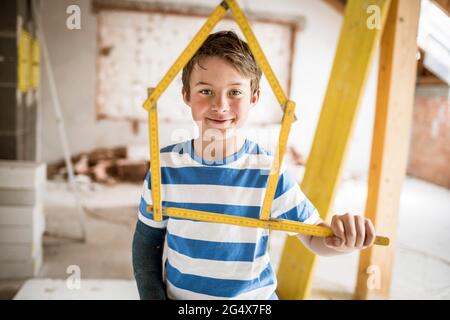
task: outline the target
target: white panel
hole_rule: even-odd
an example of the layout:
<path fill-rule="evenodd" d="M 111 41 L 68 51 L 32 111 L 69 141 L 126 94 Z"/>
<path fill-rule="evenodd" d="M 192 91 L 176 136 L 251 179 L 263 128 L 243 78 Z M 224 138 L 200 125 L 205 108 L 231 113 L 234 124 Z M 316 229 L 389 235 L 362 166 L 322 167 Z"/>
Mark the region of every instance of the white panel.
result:
<path fill-rule="evenodd" d="M 45 220 L 43 214 L 36 214 L 33 218 L 33 226 L 0 226 L 0 243 L 18 244 L 21 243 L 23 244 L 30 243 L 38 244 L 41 243 L 41 238 L 43 233 L 45 229 Z"/>
<path fill-rule="evenodd" d="M 44 191 L 44 185 L 36 189 L 26 189 L 0 188 L 0 204 L 6 206 L 27 206 L 40 205 L 43 203 Z"/>
<path fill-rule="evenodd" d="M 37 276 L 39 272 L 42 265 L 43 255 L 41 250 L 37 256 L 26 261 L 0 261 L 0 279 L 14 279 L 27 278 Z"/>
<path fill-rule="evenodd" d="M 31 279 L 26 281 L 13 300 L 102 300 L 139 300 L 139 295 L 137 289 L 136 282 L 132 280 L 102 279 L 83 279 L 82 277 L 79 289 L 75 288 L 71 289 L 68 287 L 66 279 Z"/>
<path fill-rule="evenodd" d="M 41 241 L 35 244 L 8 244 L 0 243 L 0 261 L 19 262 L 21 261 L 24 262 L 34 258 L 38 258 L 42 253 L 42 245 Z"/>
<path fill-rule="evenodd" d="M 39 215 L 43 215 L 42 204 L 37 206 L 0 206 L 0 226 L 31 226 L 33 223 L 33 218 Z"/>
<path fill-rule="evenodd" d="M 24 161 L 8 161 L 0 160 L 0 188 L 20 188 L 33 189 L 37 188 L 41 186 L 45 183 L 46 179 L 46 163 L 39 163 Z"/>

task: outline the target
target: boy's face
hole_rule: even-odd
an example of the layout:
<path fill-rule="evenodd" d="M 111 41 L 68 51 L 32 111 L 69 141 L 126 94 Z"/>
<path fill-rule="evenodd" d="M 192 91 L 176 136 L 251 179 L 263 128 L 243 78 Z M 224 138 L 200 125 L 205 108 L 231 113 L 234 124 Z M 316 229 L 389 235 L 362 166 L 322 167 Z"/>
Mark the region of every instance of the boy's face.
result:
<path fill-rule="evenodd" d="M 219 130 L 223 133 L 234 132 L 234 130 L 243 126 L 251 107 L 256 104 L 259 98 L 259 89 L 252 95 L 250 84 L 250 78 L 245 77 L 236 69 L 231 65 L 222 59 L 217 57 L 209 57 L 204 59 L 194 66 L 190 79 L 190 95 L 189 97 L 183 87 L 183 98 L 185 102 L 191 109 L 193 118 L 203 132 L 209 129 L 214 129 Z"/>

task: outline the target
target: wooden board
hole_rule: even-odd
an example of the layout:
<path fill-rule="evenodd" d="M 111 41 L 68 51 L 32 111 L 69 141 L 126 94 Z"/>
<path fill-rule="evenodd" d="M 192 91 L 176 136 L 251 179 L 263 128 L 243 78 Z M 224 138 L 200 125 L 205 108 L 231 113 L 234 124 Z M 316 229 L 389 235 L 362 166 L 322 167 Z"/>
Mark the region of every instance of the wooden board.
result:
<path fill-rule="evenodd" d="M 382 39 L 381 48 L 377 101 L 369 177 L 368 195 L 366 205 L 366 216 L 373 220 L 377 231 L 390 237 L 392 244 L 388 247 L 379 248 L 373 247 L 361 252 L 360 257 L 355 298 L 360 299 L 380 298 L 385 299 L 389 298 L 389 294 L 395 251 L 398 219 L 399 203 L 403 181 L 405 177 L 413 110 L 417 60 L 416 59 L 417 45 L 416 41 L 420 4 L 419 0 L 393 0 Z"/>
<path fill-rule="evenodd" d="M 337 47 L 333 66 L 313 144 L 306 167 L 304 178 L 301 185 L 303 191 L 317 208 L 323 219 L 327 219 L 338 184 L 341 170 L 349 143 L 355 117 L 365 86 L 375 49 L 379 43 L 390 2 L 389 0 L 351 0 L 347 4 L 343 23 Z M 278 296 L 283 299 L 306 299 L 310 292 L 316 257 L 300 243 L 297 237 L 287 237 L 278 272 Z M 379 23 L 378 28 L 368 28 L 368 16 L 367 9 L 372 4 L 379 8 Z"/>

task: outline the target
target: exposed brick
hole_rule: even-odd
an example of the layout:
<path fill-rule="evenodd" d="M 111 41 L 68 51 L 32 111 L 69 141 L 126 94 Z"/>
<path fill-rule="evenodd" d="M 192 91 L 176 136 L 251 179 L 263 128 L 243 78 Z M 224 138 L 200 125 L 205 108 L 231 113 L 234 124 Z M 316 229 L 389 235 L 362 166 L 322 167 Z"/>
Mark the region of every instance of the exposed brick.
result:
<path fill-rule="evenodd" d="M 114 166 L 114 165 L 113 161 L 109 160 L 101 160 L 91 169 L 91 173 L 95 181 L 103 183 L 111 184 L 116 182 L 116 181 L 113 177 L 112 171 Z"/>
<path fill-rule="evenodd" d="M 89 153 L 89 164 L 91 165 L 95 164 L 100 161 L 105 160 L 111 160 L 116 159 L 125 158 L 127 153 L 126 151 L 126 147 L 122 146 L 110 149 L 104 148 L 100 148 L 96 149 Z"/>
<path fill-rule="evenodd" d="M 134 182 L 141 182 L 144 180 L 149 167 L 149 162 L 142 160 L 138 160 L 120 159 L 116 161 L 117 171 L 117 175 L 120 180 Z"/>
<path fill-rule="evenodd" d="M 407 174 L 448 188 L 450 188 L 450 104 L 448 96 L 416 96 L 414 110 L 414 120 L 412 130 L 408 169 Z"/>

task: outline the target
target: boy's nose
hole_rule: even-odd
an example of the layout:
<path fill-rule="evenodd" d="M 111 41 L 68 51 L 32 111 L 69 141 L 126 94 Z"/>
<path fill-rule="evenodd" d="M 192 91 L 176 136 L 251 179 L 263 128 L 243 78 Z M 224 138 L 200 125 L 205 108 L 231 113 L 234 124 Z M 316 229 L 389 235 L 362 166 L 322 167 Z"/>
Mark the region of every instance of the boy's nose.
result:
<path fill-rule="evenodd" d="M 215 99 L 214 103 L 213 108 L 212 106 L 213 111 L 220 112 L 224 112 L 229 110 L 229 104 L 226 96 L 219 96 Z"/>

